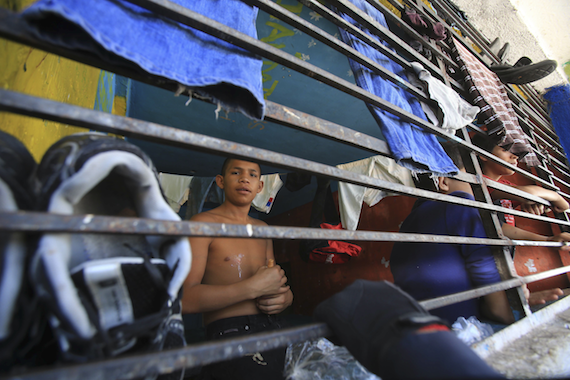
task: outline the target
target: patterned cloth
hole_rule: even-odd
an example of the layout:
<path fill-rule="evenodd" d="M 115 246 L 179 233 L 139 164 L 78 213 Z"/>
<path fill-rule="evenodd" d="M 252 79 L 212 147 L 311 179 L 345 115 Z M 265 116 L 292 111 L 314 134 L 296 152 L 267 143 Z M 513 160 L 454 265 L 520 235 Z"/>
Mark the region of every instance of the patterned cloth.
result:
<path fill-rule="evenodd" d="M 502 147 L 521 157 L 520 161 L 530 166 L 537 166 L 539 162 L 526 135 L 518 123 L 518 120 L 504 86 L 496 74 L 490 70 L 455 38 L 451 37 L 452 55 L 460 67 L 466 85 L 473 104 L 480 107 L 479 119 L 487 128 L 488 134 Z"/>

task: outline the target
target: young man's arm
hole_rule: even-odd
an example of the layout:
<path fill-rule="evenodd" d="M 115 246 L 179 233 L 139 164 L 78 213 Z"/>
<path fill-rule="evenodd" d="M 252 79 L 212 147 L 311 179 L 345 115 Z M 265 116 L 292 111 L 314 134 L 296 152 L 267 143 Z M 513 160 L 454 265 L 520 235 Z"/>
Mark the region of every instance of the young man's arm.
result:
<path fill-rule="evenodd" d="M 550 202 L 552 206 L 553 211 L 558 212 L 562 212 L 566 210 L 570 207 L 567 201 L 559 194 L 551 190 L 534 185 L 514 185 L 510 185 L 517 189 L 539 197 Z M 544 205 L 525 199 L 515 195 L 498 190 L 493 190 L 491 194 L 492 199 L 510 199 L 521 203 L 522 210 L 536 215 L 540 215 L 544 213 Z"/>
<path fill-rule="evenodd" d="M 565 242 L 570 242 L 570 233 L 564 232 L 560 234 L 552 236 L 545 236 L 510 225 L 507 223 L 503 223 L 502 228 L 503 234 L 510 239 L 515 240 L 523 240 L 542 241 Z M 559 249 L 566 250 L 570 250 L 570 246 L 564 246 Z"/>
<path fill-rule="evenodd" d="M 292 292 L 289 288 L 287 292 L 263 296 L 258 298 L 256 304 L 258 308 L 262 313 L 269 314 L 276 314 L 280 313 L 293 303 L 293 296 Z M 268 238 L 267 242 L 267 246 L 266 257 L 268 263 L 270 260 L 274 260 L 274 256 L 272 240 Z"/>
<path fill-rule="evenodd" d="M 570 208 L 569 204 L 561 195 L 556 192 L 539 186 L 533 185 L 524 185 L 518 186 L 517 184 L 516 188 L 549 201 L 551 203 L 553 211 L 558 212 L 563 212 Z"/>
<path fill-rule="evenodd" d="M 507 299 L 506 293 L 503 291 L 498 292 L 492 293 L 485 296 L 483 298 L 481 306 L 481 311 L 484 316 L 493 320 L 506 324 L 512 324 L 515 320 Z"/>
<path fill-rule="evenodd" d="M 182 305 L 183 313 L 198 313 L 219 310 L 242 301 L 255 299 L 264 295 L 288 293 L 289 289 L 285 284 L 287 280 L 282 269 L 278 265 L 272 268 L 260 267 L 254 276 L 239 282 L 229 285 L 210 285 L 201 283 L 204 275 L 208 256 L 209 247 L 213 239 L 209 237 L 189 238 L 192 250 L 192 268 L 184 283 Z M 195 221 L 211 221 L 206 217 L 199 214 L 191 219 Z"/>

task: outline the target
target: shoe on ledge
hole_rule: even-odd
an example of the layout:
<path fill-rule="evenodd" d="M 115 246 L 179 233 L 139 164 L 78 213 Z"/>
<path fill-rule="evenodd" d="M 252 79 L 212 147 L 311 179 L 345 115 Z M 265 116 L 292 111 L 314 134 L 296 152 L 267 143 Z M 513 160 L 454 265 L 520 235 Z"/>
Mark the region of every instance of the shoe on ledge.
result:
<path fill-rule="evenodd" d="M 527 57 L 522 57 L 512 66 L 503 64 L 499 65 L 494 65 L 489 68 L 496 73 L 500 80 L 505 83 L 514 84 L 525 84 L 539 80 L 551 74 L 557 68 L 557 62 L 554 60 L 544 60 L 535 64 Z"/>

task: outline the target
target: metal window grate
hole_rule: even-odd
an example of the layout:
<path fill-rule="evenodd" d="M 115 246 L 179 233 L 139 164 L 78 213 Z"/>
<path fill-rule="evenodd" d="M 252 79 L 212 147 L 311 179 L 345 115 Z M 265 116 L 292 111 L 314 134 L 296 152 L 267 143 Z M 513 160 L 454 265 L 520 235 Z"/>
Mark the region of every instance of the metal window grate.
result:
<path fill-rule="evenodd" d="M 275 152 L 161 125 L 112 115 L 0 89 L 0 110 L 51 120 L 173 146 L 254 160 L 281 168 L 305 172 L 338 180 L 406 195 L 464 205 L 488 211 L 491 216 L 503 212 L 568 228 L 570 224 L 567 215 L 551 218 L 505 209 L 489 203 L 488 187 L 496 188 L 548 205 L 546 201 L 483 179 L 473 154 L 476 174 L 459 174 L 457 178 L 482 188 L 484 196 L 481 201 L 471 201 L 404 186 L 345 171 L 338 168 Z M 328 231 L 319 229 L 284 227 L 253 227 L 252 231 L 240 225 L 224 226 L 209 223 L 157 221 L 153 220 L 94 216 L 87 224 L 82 216 L 62 216 L 28 212 L 0 213 L 0 231 L 39 231 L 147 234 L 185 236 L 207 236 L 288 239 L 337 239 L 361 241 L 426 241 L 435 243 L 486 244 L 497 247 L 507 279 L 501 283 L 421 302 L 424 307 L 431 309 L 563 274 L 570 271 L 568 266 L 525 277 L 515 277 L 514 264 L 503 248 L 510 246 L 531 246 L 560 247 L 562 243 L 548 242 L 514 241 L 503 239 L 495 224 L 495 234 L 490 239 L 482 239 L 369 231 Z M 555 183 L 569 188 L 570 169 L 557 138 L 550 125 L 545 105 L 530 86 L 520 86 L 527 99 L 509 88 L 509 95 L 515 104 L 514 108 L 543 162 L 542 172 L 531 173 L 508 164 L 473 145 L 468 140 L 453 136 L 384 100 L 330 73 L 260 41 L 251 38 L 203 16 L 165 0 L 127 0 L 132 3 L 232 43 L 378 107 L 431 132 L 444 139 L 456 141 L 472 151 L 508 167 L 527 178 L 568 198 Z M 214 343 L 207 343 L 182 349 L 67 367 L 47 369 L 17 375 L 19 379 L 35 378 L 87 379 L 94 378 L 133 378 L 152 373 L 167 373 L 182 367 L 193 367 L 240 356 L 245 352 L 278 347 L 331 334 L 324 324 L 314 324 L 276 333 L 269 333 Z M 439 66 L 426 60 L 390 31 L 370 21 L 346 0 L 330 0 L 331 4 L 346 11 L 362 22 L 395 49 L 395 54 L 350 25 L 316 0 L 301 0 L 302 4 L 319 13 L 333 23 L 360 37 L 404 66 L 409 67 L 408 59 L 419 60 L 435 76 L 448 82 L 456 91 L 463 92 L 461 84 L 446 78 L 444 65 L 455 66 L 445 53 L 445 43 L 425 43 L 438 58 Z M 390 151 L 384 141 L 268 100 L 266 121 L 313 134 L 376 154 L 390 156 Z M 25 44 L 174 92 L 178 84 L 158 77 L 111 65 L 86 52 L 68 50 L 37 40 L 19 15 L 5 9 L 0 9 L 0 37 Z M 422 92 L 314 25 L 267 0 L 246 0 L 251 4 L 308 34 L 350 58 L 354 59 L 421 98 L 426 98 Z M 439 15 L 411 0 L 403 3 L 436 20 L 443 21 L 439 14 L 449 19 L 493 61 L 499 62 L 488 43 L 472 26 L 456 17 L 443 0 L 432 1 Z M 376 0 L 368 1 L 396 21 L 396 16 Z M 521 299 L 523 310 L 529 315 L 528 305 Z M 475 55 L 479 55 L 470 45 L 465 44 Z M 563 178 L 557 177 L 552 170 L 556 170 Z M 415 33 L 403 23 L 408 32 Z M 471 129 L 482 132 L 472 124 Z M 464 38 L 454 31 L 456 38 Z M 402 6 L 393 2 L 402 11 Z"/>

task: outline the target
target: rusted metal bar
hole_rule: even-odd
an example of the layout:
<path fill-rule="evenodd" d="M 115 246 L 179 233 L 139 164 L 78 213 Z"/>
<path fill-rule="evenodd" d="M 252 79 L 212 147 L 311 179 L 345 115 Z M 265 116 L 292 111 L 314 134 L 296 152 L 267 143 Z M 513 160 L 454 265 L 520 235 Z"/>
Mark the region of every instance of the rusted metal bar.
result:
<path fill-rule="evenodd" d="M 283 106 L 273 102 L 266 100 L 266 109 L 265 120 L 313 134 L 359 148 L 366 150 L 375 154 L 391 157 L 389 147 L 385 141 L 326 120 L 324 120 L 297 110 Z"/>
<path fill-rule="evenodd" d="M 393 83 L 410 92 L 424 101 L 428 99 L 424 91 L 420 90 L 385 68 L 330 34 L 317 27 L 291 12 L 269 0 L 242 0 L 245 2 L 260 9 L 273 16 L 283 21 L 323 43 L 375 72 L 383 78 Z"/>
<path fill-rule="evenodd" d="M 472 27 L 469 23 L 466 23 L 457 16 L 454 11 L 450 9 L 443 1 L 434 0 L 432 3 L 438 8 L 440 12 L 446 15 L 459 29 L 463 29 L 461 33 L 466 33 L 468 37 L 472 39 L 475 44 L 496 63 L 500 62 L 500 61 L 493 51 L 488 46 L 488 42 L 478 33 Z M 471 53 L 480 58 L 480 54 L 471 46 L 467 44 L 463 44 Z M 452 32 L 458 41 L 462 41 L 466 36 L 460 36 L 456 31 L 451 28 Z"/>
<path fill-rule="evenodd" d="M 167 374 L 185 368 L 192 368 L 241 357 L 249 353 L 261 352 L 289 345 L 332 335 L 331 331 L 325 323 L 314 323 L 298 327 L 228 339 L 192 345 L 182 348 L 122 357 L 77 365 L 71 365 L 23 372 L 16 375 L 1 377 L 1 379 L 22 380 L 89 380 L 146 378 L 159 374 Z"/>
<path fill-rule="evenodd" d="M 495 292 L 509 289 L 526 284 L 563 274 L 570 272 L 570 266 L 565 266 L 537 274 L 515 278 L 463 292 L 453 294 L 419 302 L 422 306 L 429 310 L 464 301 L 470 299 L 483 296 Z"/>
<path fill-rule="evenodd" d="M 406 121 L 425 129 L 430 132 L 442 136 L 450 136 L 446 132 L 426 121 L 361 88 L 356 85 L 281 50 L 204 16 L 167 0 L 126 0 L 132 3 L 158 14 L 229 42 L 272 61 L 292 69 L 382 109 L 395 115 Z"/>
<path fill-rule="evenodd" d="M 30 31 L 28 26 L 14 13 L 0 7 L 0 36 L 63 56 L 110 71 L 147 83 L 161 87 L 171 91 L 175 91 L 177 87 L 177 83 L 166 81 L 162 78 L 139 72 L 118 67 L 114 67 L 95 56 L 65 49 L 37 40 Z M 472 145 L 466 145 L 464 141 L 453 136 L 447 134 L 438 129 L 431 131 L 443 137 L 461 144 L 494 161 L 508 165 L 494 156 Z M 550 184 L 515 166 L 511 168 L 516 172 L 524 176 L 541 183 L 548 188 L 552 188 Z M 289 124 L 295 121 L 290 118 L 288 122 L 282 122 L 283 125 L 299 128 L 299 124 Z M 425 122 L 417 117 L 425 127 L 432 128 L 431 124 Z M 278 120 L 277 114 L 272 115 Z M 379 154 L 385 154 L 385 150 Z M 272 103 L 277 107 L 280 105 Z"/>
<path fill-rule="evenodd" d="M 127 77 L 174 92 L 177 87 L 176 83 L 167 81 L 160 77 L 150 75 L 127 69 L 122 66 L 114 67 L 96 57 L 92 57 L 85 53 L 68 50 L 37 40 L 29 31 L 29 27 L 18 17 L 14 13 L 0 7 L 0 36 L 56 54 Z M 278 123 L 285 126 L 316 134 L 337 141 L 343 141 L 381 155 L 391 156 L 386 143 L 380 140 L 310 115 L 302 113 L 267 100 L 266 105 L 266 120 Z M 304 119 L 291 116 L 302 115 Z M 327 134 L 331 130 L 331 135 Z"/>
<path fill-rule="evenodd" d="M 511 210 L 497 206 L 415 188 L 371 177 L 283 154 L 191 132 L 144 121 L 119 116 L 22 94 L 0 89 L 0 110 L 3 110 L 79 126 L 105 132 L 109 132 L 184 148 L 191 148 L 225 156 L 232 156 L 274 166 L 318 175 L 345 182 L 388 191 L 395 193 L 468 206 L 493 211 L 504 212 L 528 218 L 561 224 L 569 223 L 516 210 Z M 462 141 L 458 137 L 453 138 Z"/>
<path fill-rule="evenodd" d="M 340 16 L 323 5 L 316 0 L 300 0 L 301 3 L 321 15 L 332 23 L 352 34 L 373 47 L 377 49 L 399 64 L 404 67 L 411 68 L 410 62 L 389 49 L 377 40 L 362 31 L 358 28 L 344 20 Z M 444 75 L 440 69 L 416 51 L 408 47 L 404 46 L 402 48 L 403 53 L 412 59 L 420 62 L 436 77 L 443 79 Z M 454 81 L 457 88 L 462 87 L 458 83 Z"/>
<path fill-rule="evenodd" d="M 268 239 L 310 239 L 360 241 L 386 241 L 420 243 L 479 244 L 494 246 L 538 246 L 556 248 L 562 248 L 566 243 L 554 242 L 477 238 L 440 235 L 417 234 L 370 231 L 331 230 L 316 228 L 276 226 L 263 226 L 231 224 L 208 223 L 184 221 L 170 221 L 140 218 L 102 216 L 89 214 L 85 215 L 66 215 L 32 212 L 19 212 L 15 213 L 0 213 L 0 231 L 22 231 L 32 233 L 62 233 L 155 235 L 209 237 L 232 237 Z"/>
<path fill-rule="evenodd" d="M 344 13 L 348 14 L 352 18 L 358 22 L 371 32 L 377 35 L 384 40 L 391 46 L 400 46 L 404 49 L 411 49 L 406 43 L 387 29 L 372 19 L 364 12 L 347 0 L 327 0 L 327 2 L 331 4 Z M 392 12 L 376 1 L 371 1 L 367 0 L 370 4 L 383 14 L 387 19 L 391 19 L 395 22 L 400 22 L 400 27 L 407 32 L 413 35 L 417 35 L 417 33 L 410 27 L 395 16 Z M 458 65 L 453 60 L 436 49 L 428 43 L 424 43 L 434 54 L 445 61 L 447 65 L 458 69 Z M 423 40 L 420 35 L 419 39 Z"/>

